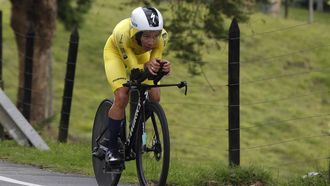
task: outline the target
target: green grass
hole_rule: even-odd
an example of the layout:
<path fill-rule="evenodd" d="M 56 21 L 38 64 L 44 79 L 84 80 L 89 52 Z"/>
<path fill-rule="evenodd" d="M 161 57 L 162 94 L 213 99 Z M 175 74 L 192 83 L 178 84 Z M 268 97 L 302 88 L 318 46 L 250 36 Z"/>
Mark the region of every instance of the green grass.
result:
<path fill-rule="evenodd" d="M 18 148 L 16 143 L 13 141 L 9 141 L 1 142 L 1 150 L 0 148 L 1 155 L 1 159 L 9 160 L 13 162 L 29 164 L 44 168 L 50 169 L 63 172 L 73 172 L 92 175 L 91 169 L 83 168 L 86 167 L 91 167 L 91 158 L 92 157 L 88 156 L 90 149 L 86 143 L 77 143 L 59 144 L 50 140 L 47 142 L 52 151 L 43 151 L 37 150 L 33 148 L 27 147 L 22 147 Z"/>
<path fill-rule="evenodd" d="M 289 19 L 293 19 L 301 21 L 306 22 L 309 20 L 309 12 L 307 10 L 299 8 L 290 8 L 289 11 L 288 17 Z M 316 11 L 315 10 L 313 15 L 314 17 L 314 23 L 320 23 L 329 24 L 330 22 L 329 17 L 329 13 L 324 13 Z"/>
<path fill-rule="evenodd" d="M 186 67 L 171 55 L 167 56 L 173 63 L 173 73 L 164 82 L 177 82 L 181 80 L 187 80 L 189 84 L 188 96 L 184 96 L 181 90 L 167 88 L 162 90 L 162 103 L 168 118 L 171 137 L 171 164 L 169 182 L 178 185 L 202 185 L 209 180 L 219 185 L 239 180 L 248 185 L 256 181 L 277 185 L 304 184 L 309 181 L 300 178 L 308 172 L 327 170 L 330 145 L 329 141 L 330 123 L 329 118 L 330 102 L 329 92 L 330 82 L 330 62 L 329 43 L 330 39 L 328 22 L 330 14 L 316 13 L 314 24 L 306 24 L 307 16 L 306 10 L 290 9 L 289 19 L 276 18 L 258 13 L 254 14 L 248 23 L 240 23 L 241 37 L 241 132 L 241 169 L 235 169 L 233 174 L 227 167 L 228 156 L 227 107 L 227 43 L 219 42 L 220 48 L 216 47 L 215 42 L 209 41 L 204 57 L 207 62 L 203 69 L 212 87 L 210 87 L 203 76 L 191 77 L 187 72 Z M 64 30 L 62 25 L 58 24 L 52 52 L 53 60 L 54 111 L 55 116 L 50 125 L 51 131 L 41 131 L 52 151 L 38 151 L 32 148 L 23 148 L 9 141 L 0 143 L 0 158 L 12 161 L 36 165 L 64 172 L 74 172 L 92 175 L 90 152 L 91 129 L 96 109 L 103 98 L 113 96 L 106 79 L 103 64 L 103 48 L 106 40 L 115 24 L 129 14 L 133 7 L 122 9 L 119 0 L 96 0 L 86 19 L 86 24 L 79 32 L 80 36 L 79 51 L 69 130 L 69 144 L 56 143 L 63 89 L 68 42 L 70 33 Z M 17 56 L 14 36 L 9 26 L 10 8 L 9 2 L 0 0 L 0 4 L 4 12 L 4 70 L 5 92 L 15 102 L 18 77 L 17 66 Z M 126 182 L 136 182 L 135 162 L 129 162 L 122 178 Z M 326 180 L 321 176 L 320 186 Z M 265 80 L 270 77 L 278 77 L 273 79 Z M 228 19 L 226 26 L 230 24 Z M 290 74 L 296 75 L 284 76 Z"/>

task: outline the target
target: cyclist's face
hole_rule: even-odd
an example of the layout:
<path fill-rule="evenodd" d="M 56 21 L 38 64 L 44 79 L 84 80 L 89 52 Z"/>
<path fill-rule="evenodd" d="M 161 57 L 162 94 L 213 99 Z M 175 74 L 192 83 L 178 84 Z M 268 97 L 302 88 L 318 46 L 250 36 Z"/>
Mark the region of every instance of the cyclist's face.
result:
<path fill-rule="evenodd" d="M 161 32 L 159 31 L 145 31 L 142 33 L 141 40 L 141 44 L 143 48 L 147 51 L 152 50 L 154 47 L 159 37 Z"/>

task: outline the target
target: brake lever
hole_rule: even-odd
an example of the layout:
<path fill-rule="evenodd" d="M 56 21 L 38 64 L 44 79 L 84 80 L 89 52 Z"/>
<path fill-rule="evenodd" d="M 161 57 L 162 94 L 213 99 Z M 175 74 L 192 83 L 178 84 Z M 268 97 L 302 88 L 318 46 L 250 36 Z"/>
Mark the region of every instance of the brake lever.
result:
<path fill-rule="evenodd" d="M 187 88 L 188 90 L 187 86 L 188 88 L 187 83 L 186 81 L 181 81 L 181 82 L 177 84 L 177 87 L 181 89 L 181 88 L 185 87 L 185 95 L 187 95 Z"/>

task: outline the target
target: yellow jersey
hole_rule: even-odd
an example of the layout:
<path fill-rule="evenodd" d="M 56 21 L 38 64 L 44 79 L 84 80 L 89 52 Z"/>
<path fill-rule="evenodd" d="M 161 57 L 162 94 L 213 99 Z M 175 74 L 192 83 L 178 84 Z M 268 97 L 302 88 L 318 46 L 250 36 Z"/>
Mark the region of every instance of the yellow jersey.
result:
<path fill-rule="evenodd" d="M 107 79 L 112 88 L 113 91 L 123 86 L 122 84 L 127 82 L 129 72 L 134 68 L 138 68 L 143 69 L 143 65 L 151 59 L 156 58 L 161 59 L 163 51 L 167 41 L 167 32 L 163 29 L 152 50 L 150 51 L 145 51 L 137 42 L 135 38 L 135 34 L 139 31 L 131 26 L 130 22 L 130 18 L 127 18 L 118 23 L 115 27 L 112 34 L 108 39 L 105 45 L 104 50 L 104 62 Z M 151 81 L 146 83 L 151 83 Z"/>

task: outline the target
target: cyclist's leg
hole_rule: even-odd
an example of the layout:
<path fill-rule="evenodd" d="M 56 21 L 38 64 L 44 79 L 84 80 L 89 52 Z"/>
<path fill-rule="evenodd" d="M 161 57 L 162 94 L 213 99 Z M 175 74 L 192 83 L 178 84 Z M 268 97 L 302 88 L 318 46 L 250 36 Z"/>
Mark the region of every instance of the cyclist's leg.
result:
<path fill-rule="evenodd" d="M 149 95 L 149 100 L 155 102 L 160 102 L 160 88 L 156 87 L 157 88 L 151 88 L 148 93 Z"/>
<path fill-rule="evenodd" d="M 121 124 L 124 122 L 125 118 L 125 109 L 128 103 L 128 88 L 124 87 L 120 87 L 115 90 L 114 95 L 114 101 L 108 113 L 108 121 L 109 143 L 109 148 L 106 155 L 106 161 L 110 163 L 111 164 L 116 164 L 122 161 L 124 161 L 119 153 L 118 138 L 120 135 Z"/>
<path fill-rule="evenodd" d="M 108 121 L 109 139 L 109 149 L 106 156 L 106 160 L 111 162 L 111 160 L 115 162 L 121 160 L 118 152 L 118 137 L 120 133 L 120 128 L 121 124 L 124 120 L 125 108 L 128 102 L 128 88 L 123 87 L 123 83 L 126 83 L 127 79 L 127 74 L 126 69 L 124 63 L 121 58 L 117 53 L 110 50 L 105 57 L 105 68 L 107 79 L 114 93 L 114 101 L 108 113 L 108 117 L 109 117 Z"/>
<path fill-rule="evenodd" d="M 122 88 L 118 88 L 114 93 L 114 100 L 113 104 L 108 113 L 108 116 L 116 120 L 120 120 L 124 118 L 124 115 L 125 109 L 128 103 L 128 97 L 129 99 L 128 92 L 129 91 L 127 87 L 120 87 Z"/>
<path fill-rule="evenodd" d="M 128 88 L 124 87 L 122 87 L 117 89 L 114 93 L 114 101 L 108 113 L 109 120 L 108 125 L 110 133 L 110 148 L 116 149 L 117 147 L 117 137 L 119 136 L 120 128 L 121 125 L 125 118 L 125 109 L 128 103 Z"/>
<path fill-rule="evenodd" d="M 149 100 L 153 102 L 159 103 L 160 101 L 160 88 L 156 87 L 157 88 L 151 88 L 148 92 Z M 150 112 L 147 107 L 145 113 L 145 118 L 147 119 L 149 118 L 151 113 Z"/>

